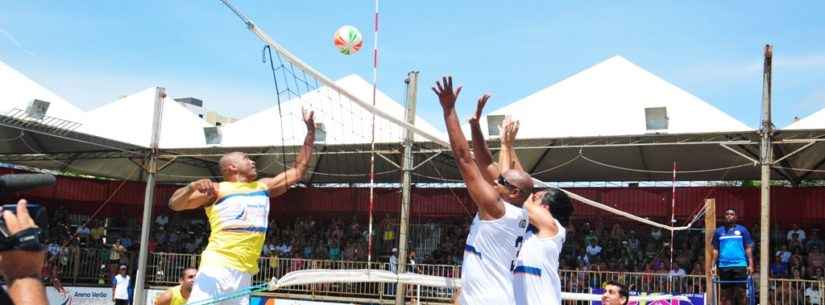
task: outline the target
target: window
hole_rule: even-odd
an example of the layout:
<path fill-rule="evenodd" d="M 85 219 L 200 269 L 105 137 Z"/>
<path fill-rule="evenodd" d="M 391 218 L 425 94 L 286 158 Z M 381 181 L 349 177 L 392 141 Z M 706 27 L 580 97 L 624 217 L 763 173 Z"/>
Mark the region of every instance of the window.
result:
<path fill-rule="evenodd" d="M 503 115 L 488 115 L 487 118 L 488 135 L 492 137 L 495 136 L 499 136 L 500 134 L 499 126 L 501 125 L 503 121 L 505 116 Z"/>
<path fill-rule="evenodd" d="M 316 127 L 316 131 L 315 144 L 321 144 L 325 143 L 326 134 L 324 124 L 319 122 L 320 123 L 315 123 Z"/>
<path fill-rule="evenodd" d="M 29 118 L 37 120 L 43 120 L 49 107 L 50 103 L 46 101 L 35 99 L 27 106 L 26 113 Z"/>
<path fill-rule="evenodd" d="M 216 127 L 204 127 L 204 134 L 207 146 L 208 145 L 217 145 L 221 143 L 222 139 L 221 133 L 219 127 L 215 126 Z"/>
<path fill-rule="evenodd" d="M 646 130 L 659 130 L 668 129 L 668 120 L 666 107 L 652 107 L 650 108 L 645 108 L 645 112 Z"/>

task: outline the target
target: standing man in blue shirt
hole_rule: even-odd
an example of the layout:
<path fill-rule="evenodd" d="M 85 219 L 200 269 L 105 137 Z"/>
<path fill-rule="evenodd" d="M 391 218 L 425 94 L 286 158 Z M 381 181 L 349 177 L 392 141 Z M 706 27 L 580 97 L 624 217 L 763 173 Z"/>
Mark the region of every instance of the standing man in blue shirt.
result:
<path fill-rule="evenodd" d="M 742 281 L 742 283 L 725 283 L 721 284 L 721 300 L 722 304 L 736 305 L 737 304 L 746 305 L 745 288 L 747 277 L 753 273 L 753 258 L 752 251 L 754 243 L 747 228 L 736 223 L 737 219 L 736 210 L 731 207 L 724 212 L 725 221 L 725 225 L 717 229 L 713 238 L 713 245 L 712 258 L 717 264 L 713 266 L 721 281 Z"/>

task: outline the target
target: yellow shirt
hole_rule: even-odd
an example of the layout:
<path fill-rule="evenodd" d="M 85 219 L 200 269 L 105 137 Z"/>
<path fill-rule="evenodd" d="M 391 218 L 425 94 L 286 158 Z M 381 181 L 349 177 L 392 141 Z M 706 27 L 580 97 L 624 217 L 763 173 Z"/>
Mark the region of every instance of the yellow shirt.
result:
<path fill-rule="evenodd" d="M 180 290 L 181 290 L 181 285 L 177 285 L 166 290 L 171 293 L 172 297 L 169 305 L 184 305 L 187 303 L 187 299 L 183 297 Z"/>
<path fill-rule="evenodd" d="M 260 182 L 220 182 L 219 187 L 219 197 L 214 204 L 205 208 L 211 229 L 208 245 L 202 254 L 201 267 L 208 266 L 212 267 L 229 268 L 255 275 L 258 271 L 258 262 L 268 228 L 269 196 L 266 185 Z"/>

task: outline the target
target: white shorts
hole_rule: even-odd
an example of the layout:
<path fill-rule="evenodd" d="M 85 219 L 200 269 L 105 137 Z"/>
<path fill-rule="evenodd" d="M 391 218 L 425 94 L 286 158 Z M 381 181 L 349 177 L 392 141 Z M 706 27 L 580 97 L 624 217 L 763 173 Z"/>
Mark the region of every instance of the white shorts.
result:
<path fill-rule="evenodd" d="M 252 274 L 229 268 L 213 267 L 201 267 L 195 277 L 188 303 L 199 301 L 215 299 L 237 291 L 244 288 L 249 288 L 251 285 Z M 249 305 L 249 294 L 236 298 L 226 300 L 216 305 Z"/>

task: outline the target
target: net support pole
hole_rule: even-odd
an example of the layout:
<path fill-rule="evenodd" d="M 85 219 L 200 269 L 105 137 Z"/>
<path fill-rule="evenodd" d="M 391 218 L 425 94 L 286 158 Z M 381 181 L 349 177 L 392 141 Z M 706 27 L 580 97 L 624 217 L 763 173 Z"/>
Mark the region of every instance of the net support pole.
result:
<path fill-rule="evenodd" d="M 153 203 L 156 178 L 158 151 L 158 145 L 160 137 L 163 103 L 166 96 L 165 92 L 165 88 L 157 87 L 156 90 L 154 108 L 150 150 L 148 157 L 147 167 L 144 169 L 147 173 L 147 177 L 143 208 L 143 215 L 141 229 L 140 246 L 134 293 L 134 300 L 133 304 L 145 304 L 145 285 L 148 255 L 148 247 Z"/>
<path fill-rule="evenodd" d="M 771 177 L 770 170 L 773 160 L 772 146 L 771 143 L 773 128 L 771 117 L 771 81 L 772 59 L 772 46 L 768 44 L 764 50 L 763 81 L 762 107 L 761 124 L 761 143 L 760 147 L 761 175 L 761 181 L 760 185 L 761 191 L 760 237 L 759 282 L 759 304 L 768 304 L 769 300 L 769 260 L 771 256 L 769 250 L 770 208 L 770 183 Z"/>
<path fill-rule="evenodd" d="M 413 148 L 414 134 L 412 130 L 406 129 L 403 145 L 404 149 L 402 164 L 402 169 L 403 173 L 402 180 L 401 216 L 400 220 L 398 254 L 399 252 L 397 272 L 402 273 L 406 271 L 407 259 L 407 239 L 409 224 L 409 214 L 411 199 L 411 175 L 413 168 L 413 156 L 412 152 Z M 410 71 L 405 82 L 407 87 L 406 92 L 406 102 L 405 121 L 412 126 L 415 122 L 415 115 L 417 92 L 418 71 Z M 399 282 L 397 286 L 395 300 L 396 305 L 405 305 L 405 285 Z"/>
<path fill-rule="evenodd" d="M 716 227 L 716 203 L 714 198 L 705 199 L 705 214 L 704 218 L 705 222 L 705 230 L 704 234 L 705 242 L 705 268 L 706 294 L 706 300 L 715 300 L 713 281 L 712 269 L 715 262 L 712 260 L 712 243 L 714 234 Z M 716 302 L 709 302 L 709 304 L 716 304 Z"/>

